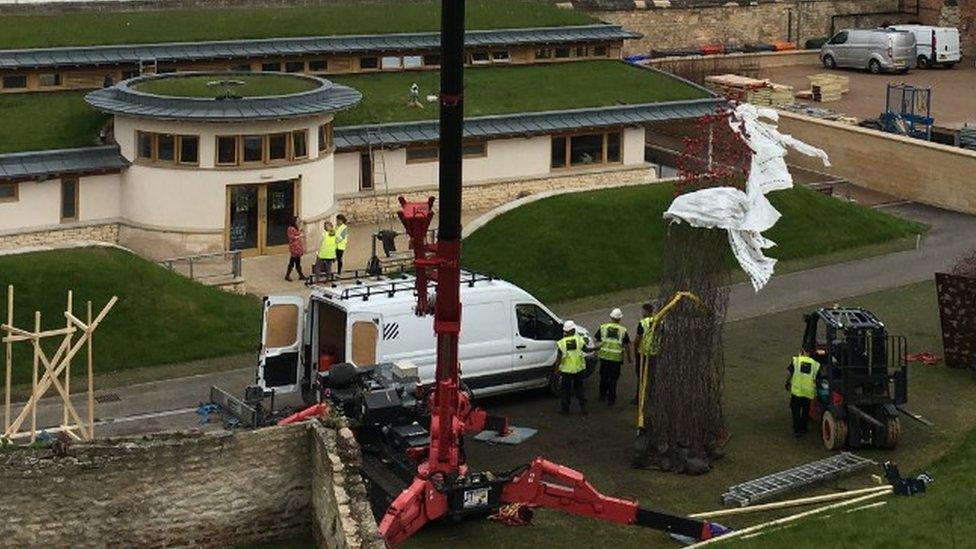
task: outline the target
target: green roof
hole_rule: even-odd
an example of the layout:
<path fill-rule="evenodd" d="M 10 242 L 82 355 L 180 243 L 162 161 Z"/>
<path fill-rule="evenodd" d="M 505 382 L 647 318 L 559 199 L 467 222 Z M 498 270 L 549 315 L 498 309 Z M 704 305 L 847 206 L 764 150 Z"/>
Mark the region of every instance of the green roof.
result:
<path fill-rule="evenodd" d="M 337 35 L 406 33 L 438 30 L 440 23 L 440 2 L 436 0 L 416 0 L 285 8 L 281 7 L 228 9 L 194 9 L 130 12 L 85 12 L 36 15 L 4 15 L 0 20 L 0 49 L 117 44 Z M 596 19 L 577 11 L 565 10 L 545 2 L 521 0 L 468 0 L 465 25 L 470 30 L 579 25 L 597 23 Z"/>
<path fill-rule="evenodd" d="M 134 85 L 133 89 L 141 92 L 164 96 L 191 98 L 213 98 L 224 95 L 226 91 L 237 97 L 259 97 L 289 95 L 316 89 L 321 85 L 319 81 L 301 76 L 271 73 L 263 73 L 245 74 L 237 73 L 222 75 L 218 73 L 193 76 L 187 76 L 178 73 L 147 80 Z"/>
<path fill-rule="evenodd" d="M 707 98 L 707 92 L 666 74 L 634 66 L 616 60 L 568 62 L 555 64 L 500 67 L 474 67 L 465 70 L 465 117 L 471 117 L 498 114 L 569 109 Z M 354 88 L 364 95 L 359 105 L 336 115 L 335 126 L 436 119 L 438 115 L 436 103 L 426 102 L 426 95 L 439 93 L 439 76 L 437 72 L 401 72 L 395 73 L 331 77 L 334 82 Z M 409 106 L 411 83 L 418 83 L 423 108 Z"/>
<path fill-rule="evenodd" d="M 709 97 L 703 90 L 663 73 L 633 66 L 618 60 L 572 62 L 544 65 L 469 68 L 465 72 L 465 116 L 470 117 L 498 114 L 543 111 L 695 99 Z M 88 106 L 84 100 L 84 92 L 42 93 L 0 95 L 0 153 L 30 150 L 86 146 L 94 143 L 96 133 L 107 117 Z M 439 73 L 432 72 L 407 72 L 334 77 L 333 82 L 349 86 L 363 93 L 363 101 L 352 109 L 337 113 L 336 126 L 437 119 L 437 104 L 426 102 L 426 95 L 438 93 Z M 418 83 L 423 108 L 409 107 L 410 85 Z M 263 75 L 254 74 L 255 81 Z"/>

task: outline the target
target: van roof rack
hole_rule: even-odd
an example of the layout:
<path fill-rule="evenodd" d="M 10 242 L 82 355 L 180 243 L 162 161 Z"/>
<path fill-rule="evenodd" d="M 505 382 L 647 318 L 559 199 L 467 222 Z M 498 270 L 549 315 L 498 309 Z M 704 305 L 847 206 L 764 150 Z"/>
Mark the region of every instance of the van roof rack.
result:
<path fill-rule="evenodd" d="M 385 296 L 392 297 L 401 292 L 415 292 L 415 276 L 403 268 L 400 273 L 393 275 L 356 276 L 357 270 L 346 275 L 338 275 L 332 278 L 322 277 L 308 283 L 310 287 L 317 288 L 335 298 L 344 300 L 358 298 L 366 301 L 373 297 Z M 462 270 L 460 282 L 470 287 L 474 287 L 476 283 L 486 281 L 491 282 L 499 279 L 492 273 L 485 274 Z M 436 288 L 436 282 L 432 281 L 428 283 L 428 288 Z M 353 281 L 353 285 L 341 285 L 341 281 Z"/>

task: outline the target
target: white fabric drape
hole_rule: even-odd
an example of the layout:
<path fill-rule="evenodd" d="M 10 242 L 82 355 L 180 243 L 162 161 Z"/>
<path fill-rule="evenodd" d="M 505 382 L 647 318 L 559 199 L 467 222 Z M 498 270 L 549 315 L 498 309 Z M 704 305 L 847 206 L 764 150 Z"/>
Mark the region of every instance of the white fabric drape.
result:
<path fill-rule="evenodd" d="M 763 118 L 776 122 L 779 116 L 775 110 L 744 103 L 736 106 L 728 121 L 732 131 L 741 136 L 752 152 L 750 171 L 744 192 L 734 187 L 718 187 L 703 189 L 676 197 L 669 208 L 664 214 L 664 218 L 672 222 L 685 222 L 694 227 L 726 229 L 734 255 L 757 291 L 765 285 L 773 273 L 776 260 L 765 256 L 764 250 L 776 245 L 771 241 L 760 234 L 773 227 L 781 216 L 765 196 L 770 191 L 792 188 L 793 182 L 784 159 L 788 147 L 808 156 L 819 157 L 826 167 L 830 165 L 825 152 L 785 134 L 779 133 L 774 125 L 759 120 Z"/>

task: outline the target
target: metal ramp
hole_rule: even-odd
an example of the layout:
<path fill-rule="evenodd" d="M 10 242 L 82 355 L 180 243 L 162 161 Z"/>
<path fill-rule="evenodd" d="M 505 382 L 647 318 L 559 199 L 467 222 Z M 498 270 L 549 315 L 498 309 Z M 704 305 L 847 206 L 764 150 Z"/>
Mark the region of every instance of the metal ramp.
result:
<path fill-rule="evenodd" d="M 860 457 L 848 452 L 843 452 L 827 458 L 768 475 L 740 484 L 732 486 L 722 495 L 724 504 L 744 507 L 789 491 L 846 475 L 870 465 L 876 465 L 874 461 Z"/>

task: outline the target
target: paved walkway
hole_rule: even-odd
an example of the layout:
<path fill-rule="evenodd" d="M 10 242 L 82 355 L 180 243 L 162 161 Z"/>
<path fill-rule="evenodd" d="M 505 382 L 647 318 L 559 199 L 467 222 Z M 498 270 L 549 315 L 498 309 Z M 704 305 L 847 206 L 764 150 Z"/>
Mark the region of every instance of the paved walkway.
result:
<path fill-rule="evenodd" d="M 921 240 L 918 249 L 836 264 L 784 275 L 774 275 L 769 285 L 757 294 L 748 283 L 732 287 L 728 320 L 739 320 L 796 308 L 804 307 L 931 279 L 934 272 L 946 269 L 957 258 L 976 244 L 976 217 L 913 204 L 888 207 L 892 213 L 929 224 L 932 228 Z M 118 394 L 120 401 L 96 405 L 97 416 L 104 420 L 96 429 L 98 436 L 105 436 L 155 431 L 168 428 L 187 428 L 197 425 L 196 406 L 207 399 L 211 385 L 218 385 L 235 394 L 242 394 L 244 386 L 252 382 L 254 360 L 248 360 L 248 367 L 236 370 L 139 384 L 107 391 Z M 576 315 L 575 320 L 592 330 L 603 321 L 611 307 L 620 306 L 624 309 L 626 325 L 633 325 L 638 317 L 640 304 L 607 303 L 604 308 Z M 60 407 L 53 398 L 42 403 L 39 425 L 53 425 L 60 416 Z M 298 400 L 293 397 L 284 402 L 294 404 Z"/>

